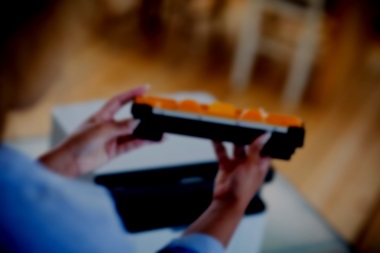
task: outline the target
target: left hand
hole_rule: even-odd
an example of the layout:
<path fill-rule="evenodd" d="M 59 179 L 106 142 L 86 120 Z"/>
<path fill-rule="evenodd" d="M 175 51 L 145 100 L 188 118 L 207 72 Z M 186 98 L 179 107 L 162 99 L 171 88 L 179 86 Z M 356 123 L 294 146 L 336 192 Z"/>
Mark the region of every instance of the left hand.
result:
<path fill-rule="evenodd" d="M 184 234 L 202 233 L 213 237 L 222 243 L 224 247 L 227 247 L 248 205 L 252 198 L 257 192 L 262 184 L 271 162 L 271 158 L 267 157 L 262 157 L 260 153 L 267 141 L 271 138 L 271 134 L 267 133 L 259 137 L 247 147 L 243 147 L 235 146 L 234 155 L 229 157 L 223 144 L 215 142 L 214 145 L 219 162 L 219 168 L 214 185 L 213 199 L 210 205 L 202 215 L 186 230 Z"/>
<path fill-rule="evenodd" d="M 256 140 L 247 147 L 234 146 L 234 157 L 229 157 L 222 143 L 214 143 L 214 147 L 219 161 L 219 169 L 215 180 L 214 189 L 213 200 L 220 201 L 227 203 L 230 208 L 233 206 L 239 207 L 241 210 L 245 210 L 252 198 L 257 192 L 261 186 L 267 173 L 271 163 L 271 157 L 262 157 L 260 154 L 263 147 L 271 137 L 271 133 L 266 133 L 257 138 Z"/>
<path fill-rule="evenodd" d="M 63 143 L 53 150 L 42 156 L 39 160 L 43 164 L 48 168 L 60 174 L 70 177 L 76 177 L 94 170 L 120 155 L 140 147 L 150 141 L 136 139 L 132 134 L 138 122 L 132 119 L 128 119 L 121 121 L 116 121 L 114 118 L 115 114 L 126 104 L 130 102 L 137 96 L 143 95 L 146 92 L 148 87 L 144 86 L 126 92 L 114 97 L 101 109 L 82 124 L 77 131 L 66 139 Z"/>

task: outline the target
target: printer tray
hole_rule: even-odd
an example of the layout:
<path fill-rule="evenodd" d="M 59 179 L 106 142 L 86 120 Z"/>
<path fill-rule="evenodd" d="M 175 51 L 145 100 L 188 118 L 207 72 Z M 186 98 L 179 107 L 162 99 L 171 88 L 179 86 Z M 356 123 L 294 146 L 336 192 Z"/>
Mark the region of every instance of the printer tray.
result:
<path fill-rule="evenodd" d="M 169 227 L 180 227 L 189 225 L 199 217 L 209 205 L 212 199 L 213 182 L 218 169 L 218 163 L 214 162 L 151 169 L 140 171 L 102 175 L 95 178 L 95 182 L 108 188 L 112 195 L 119 213 L 128 232 L 138 232 L 155 229 Z M 245 214 L 253 214 L 263 212 L 266 208 L 258 195 L 251 200 Z"/>

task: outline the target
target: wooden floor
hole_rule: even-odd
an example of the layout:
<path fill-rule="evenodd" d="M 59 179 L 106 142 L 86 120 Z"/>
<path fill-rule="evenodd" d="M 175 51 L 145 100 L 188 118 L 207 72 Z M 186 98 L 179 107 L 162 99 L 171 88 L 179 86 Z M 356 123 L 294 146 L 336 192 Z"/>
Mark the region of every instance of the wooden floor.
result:
<path fill-rule="evenodd" d="M 370 67 L 355 74 L 335 101 L 322 105 L 304 104 L 294 112 L 305 119 L 307 131 L 306 144 L 303 150 L 298 151 L 291 162 L 276 162 L 277 169 L 289 179 L 306 198 L 332 225 L 345 238 L 352 243 L 356 241 L 369 221 L 379 199 L 380 185 L 380 95 L 379 77 Z M 205 71 L 193 62 L 174 64 L 171 60 L 160 55 L 148 55 L 132 50 L 116 49 L 102 42 L 92 42 L 71 56 L 65 64 L 64 70 L 57 82 L 37 105 L 25 111 L 12 113 L 9 117 L 9 122 L 6 133 L 7 138 L 21 138 L 48 134 L 50 130 L 50 113 L 53 107 L 60 104 L 88 101 L 93 99 L 106 98 L 135 86 L 147 83 L 152 85 L 151 93 L 167 93 L 181 91 L 208 91 L 221 100 L 233 103 L 242 107 L 256 107 L 263 106 L 267 111 L 288 112 L 279 104 L 280 89 L 255 78 L 246 92 L 235 91 L 230 88 L 226 71 Z"/>

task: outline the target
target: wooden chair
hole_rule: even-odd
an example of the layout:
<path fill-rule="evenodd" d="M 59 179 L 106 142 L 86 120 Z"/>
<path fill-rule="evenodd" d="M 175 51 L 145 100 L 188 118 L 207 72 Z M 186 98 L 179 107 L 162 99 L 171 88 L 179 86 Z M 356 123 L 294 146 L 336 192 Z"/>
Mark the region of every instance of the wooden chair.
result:
<path fill-rule="evenodd" d="M 295 1 L 273 0 L 268 1 L 262 0 L 247 0 L 247 7 L 244 16 L 236 48 L 231 76 L 231 84 L 233 88 L 242 90 L 247 88 L 257 52 L 262 49 L 260 46 L 260 41 L 264 41 L 264 45 L 269 46 L 271 51 L 281 48 L 281 44 L 272 40 L 267 40 L 260 35 L 264 9 L 268 7 L 278 12 L 282 15 L 288 15 L 300 18 L 304 23 L 304 27 L 297 40 L 296 47 L 291 64 L 282 98 L 284 103 L 293 107 L 299 104 L 302 98 L 308 82 L 309 76 L 315 57 L 318 46 L 320 30 L 322 20 L 323 0 L 306 0 L 302 2 L 304 4 L 294 4 Z"/>

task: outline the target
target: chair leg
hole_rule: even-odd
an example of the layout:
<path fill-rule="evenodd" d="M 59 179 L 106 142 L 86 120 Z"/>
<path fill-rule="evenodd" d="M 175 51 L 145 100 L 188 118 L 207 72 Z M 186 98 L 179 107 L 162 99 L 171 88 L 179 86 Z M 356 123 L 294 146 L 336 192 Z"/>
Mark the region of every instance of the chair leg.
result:
<path fill-rule="evenodd" d="M 306 24 L 299 38 L 297 48 L 292 61 L 288 77 L 282 97 L 282 101 L 284 105 L 291 109 L 296 107 L 300 104 L 307 86 L 310 74 L 315 58 L 319 43 L 319 37 L 322 20 L 322 14 L 320 5 L 308 7 L 310 8 L 306 14 Z"/>
<path fill-rule="evenodd" d="M 253 67 L 256 54 L 258 47 L 260 35 L 260 30 L 262 18 L 262 11 L 264 4 L 264 0 L 248 0 L 247 5 L 246 12 L 243 18 L 241 25 L 240 32 L 236 48 L 235 53 L 231 76 L 231 84 L 233 88 L 242 90 L 242 89 L 247 89 L 251 72 Z"/>

